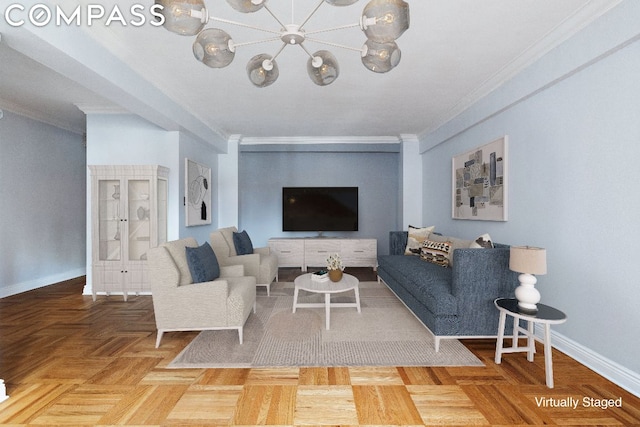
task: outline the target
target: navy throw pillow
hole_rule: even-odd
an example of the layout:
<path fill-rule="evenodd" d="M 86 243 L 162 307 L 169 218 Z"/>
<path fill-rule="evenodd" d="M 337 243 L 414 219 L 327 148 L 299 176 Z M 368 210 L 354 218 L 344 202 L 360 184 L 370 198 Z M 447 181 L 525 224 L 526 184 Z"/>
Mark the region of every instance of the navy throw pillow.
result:
<path fill-rule="evenodd" d="M 198 247 L 186 247 L 186 253 L 187 263 L 194 283 L 199 283 L 212 281 L 220 277 L 220 268 L 214 252 L 208 242 L 205 242 L 204 244 Z"/>
<path fill-rule="evenodd" d="M 250 238 L 245 230 L 241 232 L 233 232 L 233 240 L 237 255 L 253 254 L 253 246 Z"/>

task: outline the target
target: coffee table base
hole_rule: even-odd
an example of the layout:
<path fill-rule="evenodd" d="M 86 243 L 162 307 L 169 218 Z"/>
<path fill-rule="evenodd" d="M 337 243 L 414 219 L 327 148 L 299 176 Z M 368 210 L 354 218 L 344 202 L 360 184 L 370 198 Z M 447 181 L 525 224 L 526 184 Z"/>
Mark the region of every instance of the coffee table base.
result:
<path fill-rule="evenodd" d="M 331 308 L 357 308 L 358 313 L 361 313 L 360 301 L 358 283 L 356 278 L 355 285 L 346 287 L 345 289 L 333 289 L 329 288 L 325 290 L 317 289 L 306 289 L 302 281 L 296 281 L 294 292 L 294 298 L 292 312 L 296 313 L 297 308 L 325 308 L 325 326 L 326 330 L 330 330 L 330 312 Z M 324 303 L 298 303 L 299 289 L 305 290 L 311 293 L 320 293 L 324 294 Z M 330 298 L 332 293 L 340 293 L 348 291 L 353 289 L 355 296 L 355 303 L 331 303 Z"/>

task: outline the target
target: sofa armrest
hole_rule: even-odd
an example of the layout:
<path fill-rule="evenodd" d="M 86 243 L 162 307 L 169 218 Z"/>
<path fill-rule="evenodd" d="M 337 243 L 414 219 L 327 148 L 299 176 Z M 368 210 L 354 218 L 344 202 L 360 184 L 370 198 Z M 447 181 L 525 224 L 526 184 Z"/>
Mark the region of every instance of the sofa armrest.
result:
<path fill-rule="evenodd" d="M 254 254 L 266 255 L 270 255 L 270 247 L 261 247 L 257 248 L 254 248 Z"/>
<path fill-rule="evenodd" d="M 260 254 L 255 253 L 245 255 L 231 256 L 223 260 L 219 260 L 221 266 L 238 265 L 242 265 L 244 268 L 244 274 L 247 276 L 251 276 L 258 277 L 259 273 L 260 261 Z"/>
<path fill-rule="evenodd" d="M 518 283 L 517 274 L 509 269 L 510 248 L 506 247 L 488 249 L 456 249 L 453 255 L 454 259 L 452 275 L 452 293 L 459 299 L 465 300 L 479 294 L 487 295 L 493 299 L 505 296 L 513 297 L 513 291 Z"/>
<path fill-rule="evenodd" d="M 454 262 L 452 274 L 452 291 L 458 302 L 460 321 L 459 327 L 461 331 L 466 331 L 470 334 L 493 335 L 497 333 L 498 313 L 493 303 L 496 298 L 503 297 L 513 297 L 515 288 L 518 284 L 517 274 L 509 269 L 510 248 L 506 247 L 489 249 L 455 249 L 454 254 Z"/>
<path fill-rule="evenodd" d="M 239 264 L 240 265 L 234 265 L 220 266 L 220 278 L 235 277 L 243 277 L 245 269 L 243 265 Z"/>
<path fill-rule="evenodd" d="M 408 235 L 408 231 L 391 231 L 389 234 L 389 255 L 404 255 L 407 243 Z"/>

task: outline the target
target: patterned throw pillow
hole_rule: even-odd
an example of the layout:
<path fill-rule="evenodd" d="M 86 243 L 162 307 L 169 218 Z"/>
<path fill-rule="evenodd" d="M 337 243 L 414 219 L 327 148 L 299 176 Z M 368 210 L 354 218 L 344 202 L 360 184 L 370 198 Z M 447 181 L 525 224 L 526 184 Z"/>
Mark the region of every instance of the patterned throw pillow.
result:
<path fill-rule="evenodd" d="M 449 259 L 448 255 L 451 250 L 451 242 L 437 242 L 429 240 L 425 240 L 422 245 L 421 252 L 421 258 L 426 261 L 445 267 L 449 267 Z"/>
<path fill-rule="evenodd" d="M 220 276 L 220 270 L 218 262 L 214 252 L 209 243 L 205 242 L 204 244 L 196 248 L 186 247 L 186 256 L 189 269 L 194 283 L 200 283 L 212 281 L 216 279 Z"/>
<path fill-rule="evenodd" d="M 405 250 L 405 255 L 413 255 L 420 256 L 421 250 L 422 242 L 428 238 L 431 233 L 435 228 L 435 226 L 426 227 L 420 228 L 409 225 L 408 229 L 408 233 L 407 244 Z"/>

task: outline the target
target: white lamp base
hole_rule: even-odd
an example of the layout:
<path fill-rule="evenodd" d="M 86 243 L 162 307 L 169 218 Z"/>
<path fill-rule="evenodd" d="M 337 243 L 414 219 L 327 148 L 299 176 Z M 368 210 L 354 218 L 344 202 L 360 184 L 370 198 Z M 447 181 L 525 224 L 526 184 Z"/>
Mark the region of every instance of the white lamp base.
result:
<path fill-rule="evenodd" d="M 520 284 L 515 290 L 515 294 L 519 308 L 525 311 L 533 312 L 537 311 L 537 304 L 541 298 L 539 291 L 535 287 L 537 280 L 535 276 L 527 273 L 523 273 L 518 276 Z"/>

